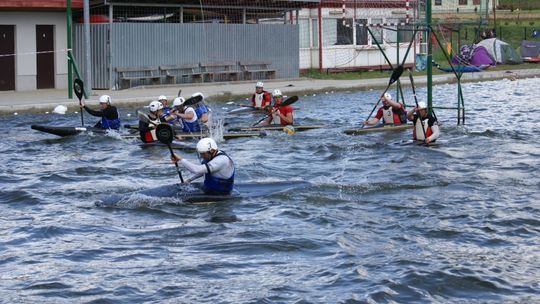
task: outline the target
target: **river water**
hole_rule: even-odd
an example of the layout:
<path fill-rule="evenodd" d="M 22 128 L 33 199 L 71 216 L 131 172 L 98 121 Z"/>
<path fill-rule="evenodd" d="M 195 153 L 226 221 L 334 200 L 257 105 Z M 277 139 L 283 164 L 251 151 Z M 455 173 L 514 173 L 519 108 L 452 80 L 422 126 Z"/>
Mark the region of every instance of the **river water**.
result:
<path fill-rule="evenodd" d="M 94 136 L 57 137 L 29 129 L 30 124 L 78 125 L 79 114 L 25 114 L 0 116 L 5 129 L 1 147 L 0 194 L 0 303 L 133 303 L 137 302 L 168 303 L 527 303 L 540 302 L 540 147 L 538 98 L 540 91 L 537 78 L 513 81 L 506 80 L 463 84 L 468 119 L 465 126 L 457 126 L 455 110 L 437 110 L 437 115 L 442 123 L 440 145 L 432 147 L 396 144 L 411 137 L 411 130 L 350 136 L 341 131 L 359 124 L 372 108 L 380 91 L 340 92 L 301 97 L 295 105 L 297 122 L 304 124 L 327 124 L 333 127 L 288 134 L 270 131 L 266 137 L 236 139 L 220 143 L 220 147 L 231 155 L 237 166 L 236 180 L 244 182 L 281 181 L 310 181 L 310 187 L 263 197 L 208 204 L 188 204 L 161 199 L 137 207 L 101 208 L 93 204 L 106 194 L 129 192 L 177 182 L 178 177 L 164 147 L 141 148 L 136 140 Z M 456 85 L 434 86 L 435 106 L 455 106 Z M 247 115 L 230 120 L 229 125 L 248 125 L 260 117 Z M 126 115 L 136 109 L 121 109 L 125 123 L 134 121 Z M 212 104 L 216 115 L 230 105 Z M 186 157 L 196 161 L 196 153 L 178 151 Z M 425 88 L 417 88 L 418 95 L 425 93 Z M 86 115 L 86 121 L 93 122 L 94 118 Z"/>

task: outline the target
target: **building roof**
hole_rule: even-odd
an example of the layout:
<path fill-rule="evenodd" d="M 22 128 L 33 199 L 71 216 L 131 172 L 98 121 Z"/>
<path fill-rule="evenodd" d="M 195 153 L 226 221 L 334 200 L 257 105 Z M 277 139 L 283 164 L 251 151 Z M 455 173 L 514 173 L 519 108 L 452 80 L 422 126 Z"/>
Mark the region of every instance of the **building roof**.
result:
<path fill-rule="evenodd" d="M 95 0 L 91 3 L 101 2 L 106 4 L 121 5 L 132 5 L 136 6 L 155 5 L 161 5 L 159 4 L 167 5 L 190 6 L 201 7 L 201 3 L 203 7 L 228 7 L 243 8 L 258 7 L 279 8 L 300 8 L 317 6 L 320 2 L 320 0 L 275 0 L 271 1 L 247 0 L 214 0 L 210 1 L 198 0 L 107 0 L 97 1 Z"/>
<path fill-rule="evenodd" d="M 19 10 L 63 10 L 66 8 L 67 0 L 0 0 L 0 10 L 6 9 Z M 83 8 L 83 0 L 71 0 L 71 4 L 73 8 Z"/>

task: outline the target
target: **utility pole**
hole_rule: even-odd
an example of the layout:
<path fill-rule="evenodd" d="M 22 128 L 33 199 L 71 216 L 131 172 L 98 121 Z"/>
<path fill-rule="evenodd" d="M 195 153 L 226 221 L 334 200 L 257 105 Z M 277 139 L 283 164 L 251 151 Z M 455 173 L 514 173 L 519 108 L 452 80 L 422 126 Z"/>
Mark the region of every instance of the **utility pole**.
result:
<path fill-rule="evenodd" d="M 89 0 L 84 0 L 83 3 L 84 16 L 85 48 L 85 68 L 86 66 L 85 73 L 85 82 L 86 82 L 85 86 L 87 95 L 90 96 L 92 89 L 92 76 L 91 55 L 90 32 L 90 15 Z"/>

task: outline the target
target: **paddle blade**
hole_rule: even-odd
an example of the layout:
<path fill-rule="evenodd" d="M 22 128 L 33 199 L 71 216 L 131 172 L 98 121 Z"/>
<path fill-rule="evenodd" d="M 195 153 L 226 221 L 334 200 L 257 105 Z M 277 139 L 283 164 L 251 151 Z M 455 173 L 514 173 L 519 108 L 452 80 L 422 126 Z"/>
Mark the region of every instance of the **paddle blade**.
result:
<path fill-rule="evenodd" d="M 298 96 L 292 96 L 288 98 L 279 106 L 286 106 L 294 103 L 299 100 Z"/>
<path fill-rule="evenodd" d="M 149 118 L 145 113 L 138 111 L 137 114 L 139 120 L 144 122 L 146 123 L 150 123 L 150 119 Z"/>
<path fill-rule="evenodd" d="M 399 65 L 393 72 L 390 79 L 389 84 L 389 85 L 397 81 L 404 71 L 404 69 L 403 65 Z"/>
<path fill-rule="evenodd" d="M 199 95 L 196 96 L 192 97 L 191 97 L 185 100 L 187 101 L 184 102 L 184 106 L 188 106 L 196 104 L 202 101 L 203 97 Z"/>
<path fill-rule="evenodd" d="M 84 84 L 83 81 L 77 78 L 77 79 L 74 80 L 73 89 L 78 99 L 81 100 L 83 95 L 84 88 Z"/>
<path fill-rule="evenodd" d="M 170 124 L 162 123 L 156 127 L 156 135 L 159 141 L 165 144 L 170 145 L 172 142 L 174 138 L 174 132 L 172 127 Z"/>

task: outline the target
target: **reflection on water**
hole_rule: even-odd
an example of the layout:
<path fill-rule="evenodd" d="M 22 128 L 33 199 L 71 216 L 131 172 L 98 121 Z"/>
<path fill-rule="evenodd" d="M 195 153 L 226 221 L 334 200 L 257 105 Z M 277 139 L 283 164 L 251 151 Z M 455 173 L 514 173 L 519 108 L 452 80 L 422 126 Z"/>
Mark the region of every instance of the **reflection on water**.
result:
<path fill-rule="evenodd" d="M 177 182 L 178 176 L 165 147 L 140 148 L 138 140 L 96 135 L 60 138 L 30 130 L 29 124 L 79 125 L 80 114 L 23 114 L 0 117 L 6 127 L 0 151 L 2 158 L 0 174 L 1 238 L 2 302 L 23 302 L 264 302 L 465 303 L 540 302 L 540 277 L 538 245 L 540 238 L 539 186 L 540 148 L 537 96 L 540 92 L 536 79 L 512 81 L 507 80 L 464 84 L 467 125 L 456 126 L 456 110 L 437 110 L 442 126 L 441 144 L 434 147 L 395 144 L 409 139 L 411 130 L 355 136 L 343 135 L 342 130 L 360 124 L 377 100 L 380 91 L 348 92 L 301 97 L 296 104 L 295 121 L 304 124 L 328 124 L 329 128 L 297 132 L 293 136 L 280 132 L 268 132 L 266 137 L 242 138 L 220 142 L 220 147 L 232 156 L 237 166 L 236 180 L 248 182 L 304 180 L 312 182 L 310 187 L 262 197 L 211 204 L 186 204 L 173 200 L 161 199 L 127 208 L 97 208 L 93 204 L 104 195 L 125 193 Z M 226 117 L 215 130 L 221 135 L 227 128 L 250 125 L 259 115 L 221 116 L 222 106 L 214 105 L 215 118 Z M 434 87 L 437 106 L 455 107 L 457 89 L 453 84 Z M 189 159 L 196 160 L 195 152 L 178 152 Z M 404 91 L 408 104 L 412 104 L 411 91 Z M 123 116 L 123 123 L 135 123 L 132 117 Z M 121 113 L 131 113 L 134 109 L 121 109 Z M 426 88 L 417 88 L 420 97 Z M 133 196 L 134 203 L 143 201 Z"/>

